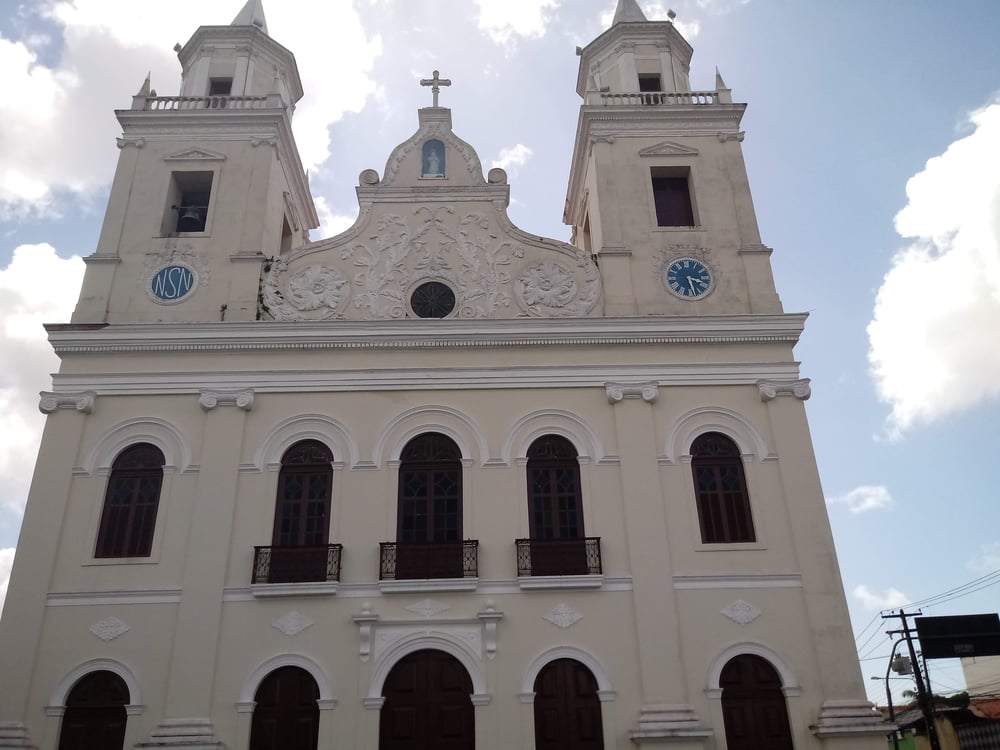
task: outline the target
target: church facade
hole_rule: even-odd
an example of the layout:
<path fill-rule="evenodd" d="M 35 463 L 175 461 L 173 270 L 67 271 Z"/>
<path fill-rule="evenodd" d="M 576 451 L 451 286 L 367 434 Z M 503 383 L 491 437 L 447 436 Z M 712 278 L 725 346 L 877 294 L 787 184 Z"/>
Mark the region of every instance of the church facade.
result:
<path fill-rule="evenodd" d="M 419 110 L 416 131 L 358 179 L 359 219 L 340 236 L 309 242 L 318 219 L 290 128 L 295 104 L 303 95 L 293 54 L 269 37 L 259 0 L 250 0 L 230 26 L 202 26 L 178 52 L 183 78 L 179 96 L 157 96 L 147 82 L 119 117 L 121 153 L 102 230 L 71 323 L 47 327 L 62 367 L 39 404 L 47 419 L 0 630 L 0 748 L 166 748 L 595 749 L 666 743 L 684 750 L 881 748 L 886 727 L 866 700 L 803 404 L 811 392 L 792 353 L 807 316 L 783 312 L 757 225 L 741 150 L 743 109 L 719 76 L 714 91 L 691 91 L 688 75 L 692 49 L 670 22 L 648 22 L 634 0 L 620 0 L 612 27 L 580 51 L 580 111 L 563 220 L 574 229 L 571 243 L 531 235 L 510 223 L 507 174 L 483 168 L 474 148 L 456 135 L 433 73 L 434 106 Z"/>

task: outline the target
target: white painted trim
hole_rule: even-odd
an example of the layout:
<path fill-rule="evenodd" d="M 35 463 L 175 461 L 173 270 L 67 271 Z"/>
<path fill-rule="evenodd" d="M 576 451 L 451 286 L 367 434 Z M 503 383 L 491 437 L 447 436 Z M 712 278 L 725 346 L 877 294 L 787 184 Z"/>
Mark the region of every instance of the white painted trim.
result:
<path fill-rule="evenodd" d="M 599 589 L 603 587 L 604 577 L 600 574 L 586 575 L 524 576 L 518 577 L 518 585 L 521 590 L 567 589 Z"/>
<path fill-rule="evenodd" d="M 683 363 L 621 366 L 594 364 L 570 367 L 554 366 L 525 366 L 482 368 L 418 368 L 343 370 L 315 370 L 282 373 L 279 377 L 272 370 L 249 373 L 228 371 L 224 359 L 212 359 L 213 372 L 67 373 L 53 375 L 53 393 L 74 392 L 81 389 L 93 390 L 98 396 L 196 394 L 209 383 L 221 385 L 237 379 L 256 393 L 322 393 L 367 391 L 434 390 L 469 389 L 604 388 L 606 382 L 614 378 L 641 381 L 658 380 L 661 387 L 703 385 L 743 385 L 753 387 L 760 378 L 797 378 L 800 369 L 796 363 L 731 362 L 696 365 Z"/>
<path fill-rule="evenodd" d="M 601 460 L 607 455 L 597 433 L 589 423 L 574 413 L 559 409 L 544 409 L 529 413 L 519 418 L 509 430 L 501 451 L 501 457 L 508 464 L 527 458 L 527 452 L 533 442 L 543 435 L 552 434 L 561 436 L 572 442 L 579 457 L 592 457 L 596 460 Z"/>
<path fill-rule="evenodd" d="M 125 421 L 113 426 L 93 442 L 93 446 L 80 467 L 75 468 L 74 472 L 81 471 L 91 476 L 98 471 L 109 471 L 116 457 L 127 447 L 136 443 L 145 442 L 154 445 L 163 453 L 165 461 L 164 470 L 177 469 L 185 472 L 191 468 L 193 451 L 190 443 L 179 428 L 166 420 L 152 417 L 143 417 Z"/>
<path fill-rule="evenodd" d="M 395 580 L 381 580 L 378 585 L 379 591 L 386 594 L 401 593 L 423 593 L 469 591 L 476 591 L 480 579 L 473 577 L 466 578 L 444 579 L 417 579 Z"/>
<path fill-rule="evenodd" d="M 145 589 L 143 590 L 125 590 L 96 592 L 90 591 L 68 592 L 52 592 L 46 595 L 46 606 L 56 607 L 73 606 L 156 604 L 174 604 L 180 602 L 181 594 L 181 589 L 167 589 L 161 590 Z"/>
<path fill-rule="evenodd" d="M 370 683 L 367 700 L 381 698 L 385 681 L 395 664 L 406 656 L 420 650 L 429 649 L 442 651 L 456 658 L 464 667 L 472 680 L 473 688 L 472 695 L 488 695 L 487 687 L 478 655 L 473 652 L 466 643 L 443 632 L 429 634 L 416 634 L 405 638 L 394 644 L 378 659 Z"/>
<path fill-rule="evenodd" d="M 311 658 L 301 654 L 292 654 L 288 653 L 274 656 L 264 661 L 247 677 L 241 689 L 237 704 L 245 704 L 254 702 L 257 690 L 266 676 L 275 670 L 287 666 L 299 667 L 309 673 L 316 682 L 319 692 L 319 701 L 332 701 L 333 699 L 329 678 L 321 666 Z"/>
<path fill-rule="evenodd" d="M 463 459 L 472 460 L 481 465 L 490 457 L 485 431 L 475 420 L 457 409 L 439 405 L 427 405 L 413 408 L 400 414 L 385 426 L 376 441 L 372 459 L 377 466 L 382 466 L 384 461 L 398 461 L 407 442 L 417 436 L 429 432 L 440 432 L 455 441 L 462 453 Z"/>
<path fill-rule="evenodd" d="M 87 674 L 98 671 L 109 671 L 120 677 L 125 683 L 129 691 L 129 704 L 125 707 L 130 716 L 142 712 L 143 707 L 140 684 L 132 669 L 120 661 L 108 658 L 99 658 L 83 662 L 66 674 L 53 690 L 48 703 L 50 708 L 65 707 L 67 698 L 74 685 Z"/>
<path fill-rule="evenodd" d="M 802 588 L 801 574 L 749 574 L 747 575 L 673 575 L 673 586 L 675 590 L 732 589 L 767 588 Z M 727 548 L 734 547 L 742 548 L 743 545 L 723 545 Z"/>
<path fill-rule="evenodd" d="M 664 454 L 661 458 L 662 463 L 673 464 L 690 457 L 690 446 L 698 435 L 708 432 L 719 432 L 731 438 L 737 445 L 743 455 L 762 460 L 773 457 L 763 436 L 750 420 L 734 410 L 719 406 L 701 406 L 690 410 L 679 416 L 669 430 L 664 446 Z"/>
<path fill-rule="evenodd" d="M 796 695 L 800 687 L 799 682 L 790 666 L 786 663 L 776 651 L 760 643 L 747 641 L 732 644 L 722 650 L 710 665 L 707 676 L 707 694 L 711 697 L 721 697 L 720 675 L 725 665 L 734 657 L 745 654 L 751 654 L 761 657 L 773 666 L 781 678 L 783 691 L 789 691 L 785 694 Z"/>
<path fill-rule="evenodd" d="M 599 694 L 614 695 L 614 689 L 603 666 L 592 655 L 578 647 L 566 645 L 561 645 L 543 651 L 530 663 L 524 675 L 520 692 L 521 696 L 534 695 L 534 683 L 542 669 L 549 663 L 555 660 L 565 658 L 576 660 L 588 668 L 597 682 Z"/>
<path fill-rule="evenodd" d="M 301 414 L 284 420 L 271 428 L 261 441 L 254 453 L 254 466 L 262 472 L 269 465 L 279 464 L 286 450 L 298 441 L 309 439 L 317 440 L 328 446 L 333 454 L 335 461 L 343 461 L 352 466 L 360 460 L 360 453 L 357 443 L 343 423 L 329 416 L 318 414 Z"/>
<path fill-rule="evenodd" d="M 339 582 L 333 581 L 325 582 L 273 583 L 251 584 L 249 588 L 250 592 L 254 598 L 268 598 L 290 596 L 332 596 L 337 594 Z"/>

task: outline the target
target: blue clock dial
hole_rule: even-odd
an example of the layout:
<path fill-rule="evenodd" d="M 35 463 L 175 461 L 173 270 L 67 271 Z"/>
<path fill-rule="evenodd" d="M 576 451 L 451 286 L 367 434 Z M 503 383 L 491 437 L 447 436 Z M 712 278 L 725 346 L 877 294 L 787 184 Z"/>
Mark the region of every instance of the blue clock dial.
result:
<path fill-rule="evenodd" d="M 711 272 L 703 262 L 690 258 L 681 258 L 672 261 L 666 266 L 664 274 L 664 283 L 668 291 L 681 298 L 690 299 L 702 297 L 711 290 L 713 282 Z"/>

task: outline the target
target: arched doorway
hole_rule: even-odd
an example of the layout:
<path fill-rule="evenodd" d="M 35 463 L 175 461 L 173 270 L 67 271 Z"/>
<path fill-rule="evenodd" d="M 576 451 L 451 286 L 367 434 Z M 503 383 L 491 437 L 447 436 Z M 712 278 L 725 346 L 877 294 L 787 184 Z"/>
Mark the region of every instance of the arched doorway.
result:
<path fill-rule="evenodd" d="M 539 672 L 534 684 L 535 750 L 603 750 L 603 730 L 597 682 L 588 668 L 574 659 L 563 658 L 552 661 Z"/>
<path fill-rule="evenodd" d="M 318 704 L 319 690 L 314 678 L 305 670 L 293 665 L 274 670 L 262 680 L 255 694 L 256 705 L 253 712 L 249 750 L 316 750 L 318 744 L 319 714 Z"/>
<path fill-rule="evenodd" d="M 123 747 L 127 717 L 125 706 L 130 702 L 128 687 L 119 676 L 109 671 L 95 671 L 86 675 L 76 682 L 66 699 L 66 708 L 62 721 L 58 750 L 119 750 Z"/>
<path fill-rule="evenodd" d="M 725 664 L 720 676 L 720 686 L 722 690 L 722 706 L 728 750 L 792 750 L 793 746 L 786 704 L 780 677 L 770 663 L 756 655 L 744 654 L 735 657 Z"/>
<path fill-rule="evenodd" d="M 386 679 L 382 693 L 385 699 L 380 715 L 379 750 L 475 750 L 475 718 L 471 696 L 473 689 L 472 680 L 465 668 L 456 658 L 442 651 L 427 649 L 409 654 L 395 664 Z"/>

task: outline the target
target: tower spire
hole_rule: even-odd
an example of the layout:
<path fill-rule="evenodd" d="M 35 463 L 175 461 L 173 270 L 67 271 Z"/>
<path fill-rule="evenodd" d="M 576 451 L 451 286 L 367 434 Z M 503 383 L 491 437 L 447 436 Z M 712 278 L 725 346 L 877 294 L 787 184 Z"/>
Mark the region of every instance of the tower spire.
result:
<path fill-rule="evenodd" d="M 263 9 L 262 0 L 247 0 L 245 5 L 232 22 L 231 26 L 254 26 L 260 29 L 266 34 L 268 33 L 266 21 Z"/>
<path fill-rule="evenodd" d="M 644 22 L 648 20 L 639 6 L 636 0 L 619 0 L 612 23 L 612 26 L 622 22 Z"/>

